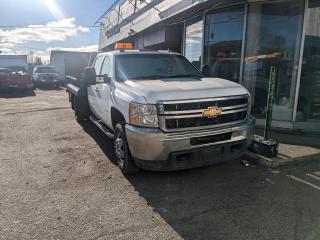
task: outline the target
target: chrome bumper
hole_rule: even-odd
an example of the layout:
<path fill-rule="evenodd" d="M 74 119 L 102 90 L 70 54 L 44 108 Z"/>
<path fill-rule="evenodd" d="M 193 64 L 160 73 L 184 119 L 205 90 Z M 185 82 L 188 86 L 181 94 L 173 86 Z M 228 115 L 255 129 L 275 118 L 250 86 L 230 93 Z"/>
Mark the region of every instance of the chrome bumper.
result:
<path fill-rule="evenodd" d="M 36 78 L 35 77 L 34 82 L 41 83 L 56 83 L 60 81 L 58 78 L 50 78 L 38 77 L 40 78 Z"/>
<path fill-rule="evenodd" d="M 235 143 L 244 142 L 247 147 L 250 143 L 254 131 L 255 119 L 250 116 L 246 122 L 241 124 L 230 127 L 210 130 L 173 133 L 165 133 L 157 129 L 151 129 L 136 127 L 126 124 L 126 134 L 129 146 L 129 148 L 134 159 L 149 161 L 166 161 L 171 153 L 185 151 L 196 150 L 200 148 L 228 145 Z M 218 135 L 226 133 L 233 133 L 230 139 L 223 141 L 219 141 L 211 143 L 198 145 L 192 145 L 190 140 L 195 138 Z"/>
<path fill-rule="evenodd" d="M 43 83 L 56 83 L 60 81 L 57 79 L 40 79 L 39 81 Z"/>

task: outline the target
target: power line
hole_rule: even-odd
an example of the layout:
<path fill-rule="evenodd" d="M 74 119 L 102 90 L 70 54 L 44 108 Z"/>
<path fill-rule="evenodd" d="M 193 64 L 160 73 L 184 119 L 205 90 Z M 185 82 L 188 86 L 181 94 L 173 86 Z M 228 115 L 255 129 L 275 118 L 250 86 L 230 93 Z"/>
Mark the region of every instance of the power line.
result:
<path fill-rule="evenodd" d="M 20 46 L 18 45 L 13 47 L 16 49 L 25 49 L 36 50 L 42 51 L 46 51 L 49 49 L 43 48 L 32 47 L 26 46 Z M 16 51 L 18 50 L 14 50 Z"/>
<path fill-rule="evenodd" d="M 103 15 L 96 20 L 95 24 L 99 23 L 100 20 L 105 17 L 105 15 L 109 12 L 114 9 L 114 7 L 122 0 L 115 0 L 111 5 L 103 14 Z"/>
<path fill-rule="evenodd" d="M 73 26 L 75 27 L 69 26 L 61 26 L 57 27 L 43 26 L 24 26 L 14 25 L 0 25 L 0 28 L 20 28 L 35 29 L 39 28 L 40 29 L 70 29 L 87 28 L 100 28 L 100 26 L 93 25 L 83 26 Z"/>

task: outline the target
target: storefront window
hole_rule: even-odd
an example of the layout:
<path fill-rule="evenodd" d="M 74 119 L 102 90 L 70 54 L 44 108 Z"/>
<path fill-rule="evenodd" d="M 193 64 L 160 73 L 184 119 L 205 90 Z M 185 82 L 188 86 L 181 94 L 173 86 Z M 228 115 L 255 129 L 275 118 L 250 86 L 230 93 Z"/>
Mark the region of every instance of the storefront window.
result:
<path fill-rule="evenodd" d="M 190 62 L 200 70 L 202 51 L 202 42 L 203 36 L 202 38 L 203 32 L 203 21 L 199 21 L 186 27 L 185 48 L 185 56 Z"/>
<path fill-rule="evenodd" d="M 310 0 L 307 17 L 308 21 L 307 22 L 305 34 L 305 41 L 302 68 L 300 85 L 298 106 L 297 113 L 297 117 L 296 121 L 320 121 L 320 1 L 316 0 Z"/>
<path fill-rule="evenodd" d="M 292 119 L 298 69 L 299 52 L 301 41 L 304 5 L 304 0 L 292 0 L 288 1 L 269 3 L 255 3 L 249 4 L 248 22 L 247 29 L 245 58 L 243 82 L 245 87 L 247 87 L 251 93 L 253 106 L 252 113 L 258 118 L 265 118 L 270 70 L 271 66 L 276 65 L 278 80 L 276 85 L 275 100 L 273 111 L 273 119 L 280 120 L 291 121 Z M 277 60 L 269 56 L 278 56 Z"/>
<path fill-rule="evenodd" d="M 239 82 L 240 74 L 241 56 L 243 32 L 244 16 L 244 5 L 220 10 L 206 16 L 205 30 L 204 63 L 209 69 L 209 76 L 216 77 L 227 79 L 235 82 Z"/>

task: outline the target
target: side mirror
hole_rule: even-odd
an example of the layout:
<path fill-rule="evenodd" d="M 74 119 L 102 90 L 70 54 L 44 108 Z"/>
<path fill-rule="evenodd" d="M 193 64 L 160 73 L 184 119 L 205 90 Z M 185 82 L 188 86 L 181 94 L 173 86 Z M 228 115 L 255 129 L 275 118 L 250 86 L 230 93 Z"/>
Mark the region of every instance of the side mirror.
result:
<path fill-rule="evenodd" d="M 108 74 L 104 74 L 103 77 L 103 81 L 108 84 L 110 84 L 111 80 L 111 78 Z"/>
<path fill-rule="evenodd" d="M 201 71 L 204 76 L 209 76 L 210 74 L 210 70 L 208 65 L 202 65 L 201 67 Z"/>
<path fill-rule="evenodd" d="M 84 81 L 86 86 L 91 85 L 97 84 L 96 83 L 96 73 L 95 68 L 90 67 L 86 67 L 84 73 Z"/>

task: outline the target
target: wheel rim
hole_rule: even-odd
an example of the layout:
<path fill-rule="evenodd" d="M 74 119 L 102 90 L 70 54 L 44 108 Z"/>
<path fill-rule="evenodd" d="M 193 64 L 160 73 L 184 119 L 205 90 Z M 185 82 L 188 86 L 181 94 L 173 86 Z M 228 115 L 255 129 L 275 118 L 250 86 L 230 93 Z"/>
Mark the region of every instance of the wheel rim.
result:
<path fill-rule="evenodd" d="M 115 148 L 115 153 L 118 165 L 121 167 L 123 167 L 125 159 L 125 155 L 124 142 L 122 137 L 120 133 L 119 133 L 116 138 L 114 146 Z"/>

